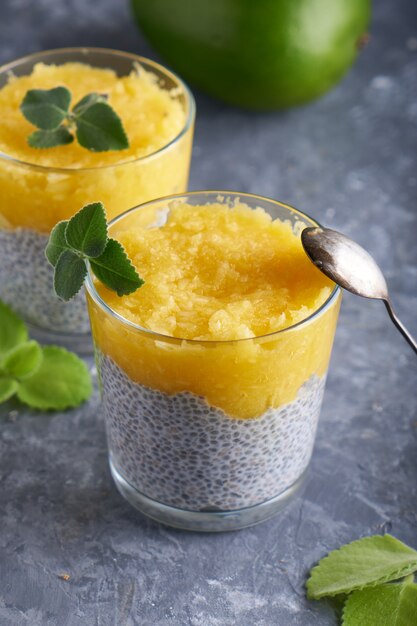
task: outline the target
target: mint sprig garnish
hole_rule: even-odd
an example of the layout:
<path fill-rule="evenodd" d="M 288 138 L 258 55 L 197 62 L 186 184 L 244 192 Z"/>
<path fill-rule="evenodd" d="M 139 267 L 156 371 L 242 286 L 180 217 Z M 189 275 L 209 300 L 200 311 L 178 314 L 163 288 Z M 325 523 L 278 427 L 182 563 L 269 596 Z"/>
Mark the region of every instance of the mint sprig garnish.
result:
<path fill-rule="evenodd" d="M 108 240 L 106 216 L 102 203 L 92 203 L 84 207 L 69 220 L 64 232 L 64 237 L 68 245 L 89 257 L 94 258 L 100 256 L 104 251 Z"/>
<path fill-rule="evenodd" d="M 324 557 L 312 570 L 306 586 L 309 599 L 320 599 L 324 597 L 347 596 L 343 611 L 343 626 L 410 626 L 417 615 L 417 586 L 414 582 L 413 574 L 417 571 L 417 551 L 391 536 L 387 534 L 383 536 L 366 537 L 346 545 Z M 406 578 L 400 583 L 392 582 Z"/>
<path fill-rule="evenodd" d="M 86 261 L 74 251 L 67 249 L 61 254 L 55 267 L 54 278 L 54 288 L 57 295 L 64 301 L 68 301 L 76 295 L 80 291 L 87 273 Z"/>
<path fill-rule="evenodd" d="M 42 347 L 35 340 L 29 340 L 27 328 L 20 318 L 4 303 L 0 301 L 0 404 L 16 395 L 20 401 L 35 409 L 45 409 L 62 410 L 72 407 L 76 407 L 89 398 L 92 392 L 92 383 L 88 369 L 84 362 L 74 354 L 62 348 L 51 346 Z"/>
<path fill-rule="evenodd" d="M 62 300 L 67 301 L 76 295 L 80 289 L 87 275 L 87 262 L 96 276 L 105 286 L 114 291 L 120 296 L 127 295 L 135 291 L 144 284 L 120 243 L 108 237 L 107 221 L 104 206 L 99 201 L 85 206 L 69 220 L 59 222 L 51 232 L 45 252 L 47 259 L 54 267 L 54 287 L 57 294 Z"/>
<path fill-rule="evenodd" d="M 119 242 L 113 239 L 109 239 L 103 254 L 96 258 L 90 260 L 91 268 L 98 279 L 109 288 L 115 291 L 120 296 L 130 294 L 136 290 L 145 283 L 138 275 L 122 246 Z"/>
<path fill-rule="evenodd" d="M 40 129 L 47 130 L 57 129 L 66 118 L 68 114 L 71 101 L 71 94 L 69 90 L 62 86 L 48 90 L 34 89 L 27 92 L 21 104 L 21 110 L 27 120 Z"/>
<path fill-rule="evenodd" d="M 38 148 L 49 148 L 61 145 L 65 145 L 73 142 L 74 138 L 70 131 L 64 127 L 60 127 L 53 130 L 38 130 L 33 132 L 28 138 L 28 143 L 31 147 Z"/>
<path fill-rule="evenodd" d="M 68 225 L 68 220 L 64 220 L 57 223 L 51 232 L 45 252 L 48 261 L 55 267 L 61 255 L 68 247 L 68 245 L 65 234 L 67 225 Z"/>
<path fill-rule="evenodd" d="M 120 117 L 108 103 L 106 94 L 90 93 L 83 97 L 71 110 L 70 108 L 72 97 L 71 93 L 64 85 L 48 90 L 34 89 L 27 92 L 20 106 L 21 111 L 27 120 L 39 129 L 33 132 L 28 138 L 29 146 L 36 148 L 49 148 L 74 142 L 74 132 L 80 145 L 88 150 L 97 152 L 113 150 L 122 150 L 129 147 L 129 142 Z"/>

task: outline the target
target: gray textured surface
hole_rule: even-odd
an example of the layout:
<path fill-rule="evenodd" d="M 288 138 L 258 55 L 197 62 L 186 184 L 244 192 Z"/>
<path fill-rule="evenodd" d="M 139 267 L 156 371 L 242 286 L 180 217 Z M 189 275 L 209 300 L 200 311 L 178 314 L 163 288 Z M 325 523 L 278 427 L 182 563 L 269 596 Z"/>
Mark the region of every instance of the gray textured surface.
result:
<path fill-rule="evenodd" d="M 329 550 L 362 535 L 388 530 L 417 548 L 417 360 L 389 322 L 381 305 L 346 296 L 339 326 L 317 442 L 305 494 L 279 516 L 255 528 L 231 534 L 202 536 L 163 528 L 137 514 L 117 495 L 109 476 L 103 427 L 96 397 L 84 408 L 61 415 L 30 414 L 11 404 L 1 406 L 0 441 L 0 626 L 79 626 L 83 625 L 118 626 L 305 626 L 337 624 L 330 606 L 306 602 L 303 586 L 308 568 Z M 293 204 L 365 243 L 385 269 L 397 306 L 405 322 L 417 334 L 417 206 L 417 13 L 414 0 L 375 1 L 372 42 L 342 84 L 317 103 L 285 113 L 262 115 L 239 112 L 197 94 L 198 120 L 191 181 L 192 189 L 222 187 L 262 193 Z M 117 47 L 154 56 L 135 29 L 125 1 L 105 0 L 95 3 L 80 0 L 3 0 L 1 4 L 0 61 L 6 61 L 30 51 L 66 45 L 87 44 Z M 63 572 L 72 576 L 67 583 L 58 577 Z"/>

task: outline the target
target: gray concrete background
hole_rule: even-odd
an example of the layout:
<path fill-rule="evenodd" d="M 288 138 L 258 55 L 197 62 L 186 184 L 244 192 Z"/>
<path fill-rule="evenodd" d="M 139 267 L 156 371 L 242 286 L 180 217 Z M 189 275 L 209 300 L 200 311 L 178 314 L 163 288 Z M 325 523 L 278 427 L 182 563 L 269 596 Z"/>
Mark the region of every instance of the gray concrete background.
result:
<path fill-rule="evenodd" d="M 97 396 L 81 409 L 49 416 L 27 411 L 12 403 L 0 406 L 0 626 L 114 626 L 305 626 L 337 624 L 335 614 L 325 603 L 310 603 L 305 600 L 304 584 L 308 570 L 326 552 L 360 536 L 388 531 L 417 548 L 417 359 L 390 324 L 382 305 L 345 295 L 321 421 L 306 492 L 283 513 L 258 527 L 230 534 L 200 535 L 163 528 L 133 511 L 115 491 L 107 466 L 105 437 Z M 261 193 L 290 203 L 363 242 L 385 269 L 396 305 L 405 323 L 417 334 L 417 167 L 417 13 L 414 0 L 376 0 L 371 42 L 345 80 L 322 100 L 299 109 L 277 114 L 252 114 L 233 109 L 197 93 L 198 119 L 190 188 L 227 188 Z M 2 0 L 0 7 L 0 62 L 37 50 L 68 45 L 95 45 L 124 49 L 157 58 L 134 27 L 126 1 L 107 0 Z M 70 581 L 60 580 L 61 573 L 69 573 Z"/>

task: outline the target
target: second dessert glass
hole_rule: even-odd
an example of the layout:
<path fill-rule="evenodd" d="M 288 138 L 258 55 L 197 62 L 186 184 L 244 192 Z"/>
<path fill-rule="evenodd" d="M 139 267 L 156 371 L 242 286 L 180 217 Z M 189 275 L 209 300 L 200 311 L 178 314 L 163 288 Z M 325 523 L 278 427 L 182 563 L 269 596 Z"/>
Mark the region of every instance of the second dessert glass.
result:
<path fill-rule="evenodd" d="M 263 336 L 231 341 L 205 341 L 176 338 L 152 332 L 122 317 L 108 306 L 96 290 L 94 278 L 90 273 L 86 285 L 108 440 L 110 467 L 118 489 L 130 503 L 152 518 L 170 525 L 193 530 L 220 531 L 241 528 L 268 518 L 285 505 L 301 486 L 311 457 L 340 303 L 340 288 L 335 287 L 323 305 L 294 326 Z M 163 225 L 172 201 L 196 205 L 220 202 L 231 208 L 238 199 L 253 209 L 261 207 L 273 217 L 290 222 L 295 233 L 305 226 L 317 226 L 316 222 L 296 209 L 263 197 L 226 192 L 196 192 L 150 202 L 125 213 L 111 222 L 110 233 L 116 239 L 119 231 Z"/>
<path fill-rule="evenodd" d="M 19 77 L 29 75 L 38 63 L 58 66 L 68 63 L 83 63 L 95 68 L 112 69 L 120 78 L 142 68 L 152 73 L 161 89 L 167 90 L 180 105 L 184 113 L 184 122 L 179 133 L 163 146 L 142 157 L 124 158 L 121 152 L 120 162 L 97 167 L 51 167 L 31 163 L 0 152 L 0 299 L 7 303 L 28 322 L 34 335 L 46 342 L 54 341 L 82 352 L 90 350 L 89 323 L 84 295 L 80 294 L 70 303 L 62 303 L 53 292 L 53 270 L 45 259 L 44 252 L 50 230 L 60 219 L 68 219 L 85 204 L 96 201 L 103 201 L 109 218 L 115 217 L 133 205 L 164 195 L 187 190 L 195 112 L 194 100 L 187 86 L 173 73 L 156 63 L 133 54 L 103 49 L 87 48 L 73 48 L 42 52 L 17 60 L 0 68 L 0 89 L 7 84 L 11 76 Z"/>

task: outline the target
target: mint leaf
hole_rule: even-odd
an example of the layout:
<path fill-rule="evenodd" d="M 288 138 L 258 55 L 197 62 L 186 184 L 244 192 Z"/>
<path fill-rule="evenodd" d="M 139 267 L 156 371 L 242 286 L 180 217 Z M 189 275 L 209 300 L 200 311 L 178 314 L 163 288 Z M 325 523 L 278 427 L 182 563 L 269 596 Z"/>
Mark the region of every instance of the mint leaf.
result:
<path fill-rule="evenodd" d="M 28 376 L 34 373 L 40 366 L 42 359 L 42 352 L 41 348 L 37 342 L 32 340 L 17 346 L 9 352 L 0 363 L 0 368 L 8 377 L 20 379 Z"/>
<path fill-rule="evenodd" d="M 28 138 L 28 142 L 31 147 L 38 148 L 49 148 L 72 143 L 74 139 L 73 135 L 70 133 L 66 127 L 63 126 L 53 130 L 38 130 L 33 132 Z"/>
<path fill-rule="evenodd" d="M 78 405 L 89 397 L 92 391 L 91 379 L 86 364 L 74 354 L 54 346 L 47 346 L 42 350 L 38 343 L 32 340 L 28 341 L 28 335 L 26 327 L 22 321 L 13 313 L 9 307 L 0 301 L 0 403 L 4 402 L 10 398 L 16 393 L 20 400 L 33 407 L 43 409 L 61 409 Z M 85 270 L 85 262 L 82 261 Z"/>
<path fill-rule="evenodd" d="M 68 220 L 64 220 L 57 223 L 52 230 L 49 237 L 48 243 L 45 250 L 45 254 L 47 259 L 51 265 L 55 267 L 61 254 L 65 250 L 69 247 L 65 236 Z"/>
<path fill-rule="evenodd" d="M 0 381 L 0 403 L 6 402 L 9 399 L 17 392 L 18 386 L 18 382 L 12 379 L 8 378 L 2 378 Z"/>
<path fill-rule="evenodd" d="M 5 354 L 16 346 L 27 341 L 28 337 L 28 332 L 26 327 L 22 320 L 4 303 L 0 301 L 0 356 Z"/>
<path fill-rule="evenodd" d="M 119 296 L 130 294 L 140 287 L 144 282 L 139 276 L 120 243 L 113 239 L 109 239 L 104 252 L 100 257 L 90 260 L 91 268 L 98 279 L 109 288 L 117 292 Z"/>
<path fill-rule="evenodd" d="M 70 112 L 71 93 L 67 88 L 62 86 L 48 90 L 34 89 L 27 92 L 20 106 L 22 112 L 26 119 L 39 129 L 31 134 L 28 138 L 29 146 L 36 148 L 49 148 L 69 144 L 74 140 L 73 129 L 75 124 L 76 134 L 80 145 L 92 151 L 122 150 L 129 147 L 129 142 L 120 118 L 108 103 L 106 94 L 90 93 L 83 97 Z"/>
<path fill-rule="evenodd" d="M 386 584 L 362 590 L 356 591 L 347 599 L 343 614 L 343 626 L 410 626 L 417 624 L 417 585 L 406 583 L 400 584 Z"/>
<path fill-rule="evenodd" d="M 45 130 L 52 130 L 57 128 L 66 118 L 71 100 L 71 94 L 68 88 L 60 86 L 49 90 L 35 89 L 27 92 L 20 106 L 21 111 L 27 120 L 39 128 Z"/>
<path fill-rule="evenodd" d="M 17 392 L 18 399 L 34 408 L 46 410 L 50 409 L 61 410 L 72 407 L 76 407 L 89 398 L 92 392 L 92 384 L 90 375 L 86 364 L 74 354 L 62 348 L 55 346 L 45 346 L 43 350 L 43 360 L 38 370 L 30 377 L 20 382 Z"/>
<path fill-rule="evenodd" d="M 105 210 L 101 202 L 96 202 L 85 206 L 70 219 L 65 230 L 65 237 L 68 244 L 76 250 L 89 257 L 98 257 L 103 253 L 107 243 L 107 227 Z"/>
<path fill-rule="evenodd" d="M 99 101 L 81 111 L 75 118 L 77 139 L 80 145 L 92 151 L 96 151 L 121 150 L 129 147 L 129 143 L 121 121 L 116 112 L 105 102 Z"/>
<path fill-rule="evenodd" d="M 313 568 L 307 584 L 307 594 L 309 599 L 319 599 L 325 596 L 332 596 L 343 594 L 369 586 L 373 586 L 401 578 L 417 570 L 417 552 L 400 541 L 390 535 L 366 537 L 346 545 L 332 552 L 320 561 L 318 565 Z"/>
<path fill-rule="evenodd" d="M 50 263 L 55 266 L 54 283 L 55 292 L 62 299 L 67 301 L 77 294 L 83 283 L 87 272 L 86 259 L 88 259 L 92 269 L 97 278 L 120 296 L 132 293 L 144 283 L 137 273 L 122 246 L 118 241 L 107 238 L 107 226 L 104 206 L 99 201 L 85 206 L 68 221 L 64 221 L 57 224 L 52 231 L 45 252 L 46 256 Z"/>
<path fill-rule="evenodd" d="M 98 102 L 106 102 L 108 98 L 107 94 L 99 94 L 93 92 L 83 97 L 74 107 L 72 111 L 75 116 L 81 115 L 89 108 L 94 104 Z"/>
<path fill-rule="evenodd" d="M 87 271 L 85 261 L 79 257 L 76 253 L 70 250 L 64 250 L 56 263 L 54 277 L 54 288 L 56 293 L 62 300 L 67 301 L 76 295 L 82 287 Z"/>

